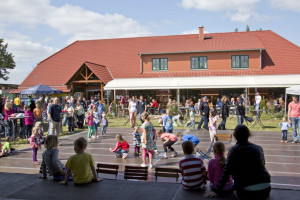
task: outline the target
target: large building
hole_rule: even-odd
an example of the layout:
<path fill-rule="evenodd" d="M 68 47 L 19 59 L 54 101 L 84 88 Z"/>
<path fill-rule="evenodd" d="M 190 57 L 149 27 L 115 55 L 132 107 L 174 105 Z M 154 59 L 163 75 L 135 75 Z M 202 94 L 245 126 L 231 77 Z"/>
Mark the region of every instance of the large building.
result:
<path fill-rule="evenodd" d="M 270 30 L 264 31 L 235 32 L 223 33 L 212 33 L 204 34 L 204 27 L 199 27 L 199 34 L 162 36 L 95 40 L 76 41 L 53 55 L 42 61 L 35 68 L 14 92 L 19 94 L 19 91 L 41 83 L 59 89 L 64 92 L 87 97 L 97 95 L 108 99 L 121 93 L 132 95 L 141 94 L 153 97 L 162 101 L 166 96 L 182 101 L 190 96 L 197 97 L 204 95 L 214 98 L 224 94 L 229 95 L 244 93 L 251 96 L 257 90 L 264 95 L 280 95 L 284 93 L 284 88 L 300 84 L 300 47 Z"/>

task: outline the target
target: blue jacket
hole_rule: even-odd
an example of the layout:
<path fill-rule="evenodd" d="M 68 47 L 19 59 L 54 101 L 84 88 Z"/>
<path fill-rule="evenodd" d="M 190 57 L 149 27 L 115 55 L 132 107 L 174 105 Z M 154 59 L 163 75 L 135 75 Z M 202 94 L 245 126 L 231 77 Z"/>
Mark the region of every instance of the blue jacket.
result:
<path fill-rule="evenodd" d="M 164 123 L 163 123 L 166 130 L 173 130 L 172 117 L 173 116 L 166 116 L 164 119 Z"/>
<path fill-rule="evenodd" d="M 98 108 L 98 112 L 101 116 L 104 110 L 105 109 L 103 104 L 101 104 L 103 103 L 99 104 Z"/>

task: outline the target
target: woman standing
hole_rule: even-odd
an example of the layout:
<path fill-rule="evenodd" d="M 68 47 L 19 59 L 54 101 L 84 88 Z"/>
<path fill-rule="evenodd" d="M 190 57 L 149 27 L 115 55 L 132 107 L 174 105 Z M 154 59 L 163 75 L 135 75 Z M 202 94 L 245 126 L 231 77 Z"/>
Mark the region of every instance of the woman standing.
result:
<path fill-rule="evenodd" d="M 140 165 L 143 167 L 147 166 L 146 165 L 146 156 L 148 152 L 149 157 L 149 161 L 150 163 L 149 168 L 152 168 L 153 166 L 152 159 L 153 151 L 155 148 L 153 138 L 152 129 L 153 131 L 153 126 L 151 122 L 150 121 L 149 116 L 147 112 L 143 112 L 141 116 L 141 117 L 144 122 L 141 127 L 142 131 L 141 144 L 142 142 L 142 155 L 143 163 Z"/>
<path fill-rule="evenodd" d="M 226 130 L 225 126 L 227 117 L 229 117 L 229 109 L 228 98 L 225 96 L 223 96 L 221 100 L 220 113 L 220 118 L 222 118 L 222 121 L 218 127 L 219 130 Z"/>
<path fill-rule="evenodd" d="M 75 112 L 76 110 L 78 123 L 78 128 L 83 128 L 83 124 L 85 115 L 85 112 L 83 106 L 79 103 L 81 102 L 77 102 L 76 105 Z"/>
<path fill-rule="evenodd" d="M 128 111 L 129 109 L 130 118 L 130 122 L 131 128 L 134 128 L 136 122 L 137 108 L 137 104 L 134 96 L 132 96 L 130 103 L 129 101 Z"/>
<path fill-rule="evenodd" d="M 5 133 L 5 137 L 12 136 L 11 131 L 12 122 L 9 119 L 8 121 L 8 117 L 14 116 L 15 111 L 14 110 L 12 107 L 12 104 L 10 102 L 6 102 L 8 103 L 5 103 L 4 110 L 4 121 Z"/>

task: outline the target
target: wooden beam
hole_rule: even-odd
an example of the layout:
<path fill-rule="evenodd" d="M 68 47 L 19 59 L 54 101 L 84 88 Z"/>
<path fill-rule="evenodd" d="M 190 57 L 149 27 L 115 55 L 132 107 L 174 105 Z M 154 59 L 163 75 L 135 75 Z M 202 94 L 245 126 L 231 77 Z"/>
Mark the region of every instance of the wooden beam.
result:
<path fill-rule="evenodd" d="M 102 81 L 100 80 L 79 80 L 75 81 L 70 82 L 72 83 L 102 83 Z"/>
<path fill-rule="evenodd" d="M 84 78 L 82 79 L 86 80 L 86 78 L 81 72 L 80 75 Z M 76 76 L 76 78 L 77 78 L 77 77 Z"/>
<path fill-rule="evenodd" d="M 87 72 L 87 66 L 86 68 L 86 78 L 85 78 L 87 81 L 87 75 L 88 77 Z"/>
<path fill-rule="evenodd" d="M 91 74 L 87 77 L 87 81 L 94 73 L 92 71 Z"/>

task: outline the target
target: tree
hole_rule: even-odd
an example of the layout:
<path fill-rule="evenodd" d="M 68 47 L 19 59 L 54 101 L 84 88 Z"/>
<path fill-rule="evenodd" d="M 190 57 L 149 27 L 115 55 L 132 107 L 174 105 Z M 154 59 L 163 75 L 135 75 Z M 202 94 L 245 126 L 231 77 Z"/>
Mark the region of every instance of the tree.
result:
<path fill-rule="evenodd" d="M 248 24 L 246 27 L 246 31 L 250 31 L 250 28 Z"/>
<path fill-rule="evenodd" d="M 7 52 L 7 48 L 8 44 L 4 44 L 4 40 L 2 39 L 0 39 L 0 79 L 2 79 L 6 80 L 10 77 L 8 77 L 9 71 L 7 70 L 12 69 L 16 68 L 15 67 L 15 65 L 14 56 L 12 54 L 12 53 Z"/>
<path fill-rule="evenodd" d="M 259 31 L 262 31 L 262 28 L 260 26 Z"/>
<path fill-rule="evenodd" d="M 238 28 L 236 28 L 235 27 L 234 32 L 238 32 Z"/>

